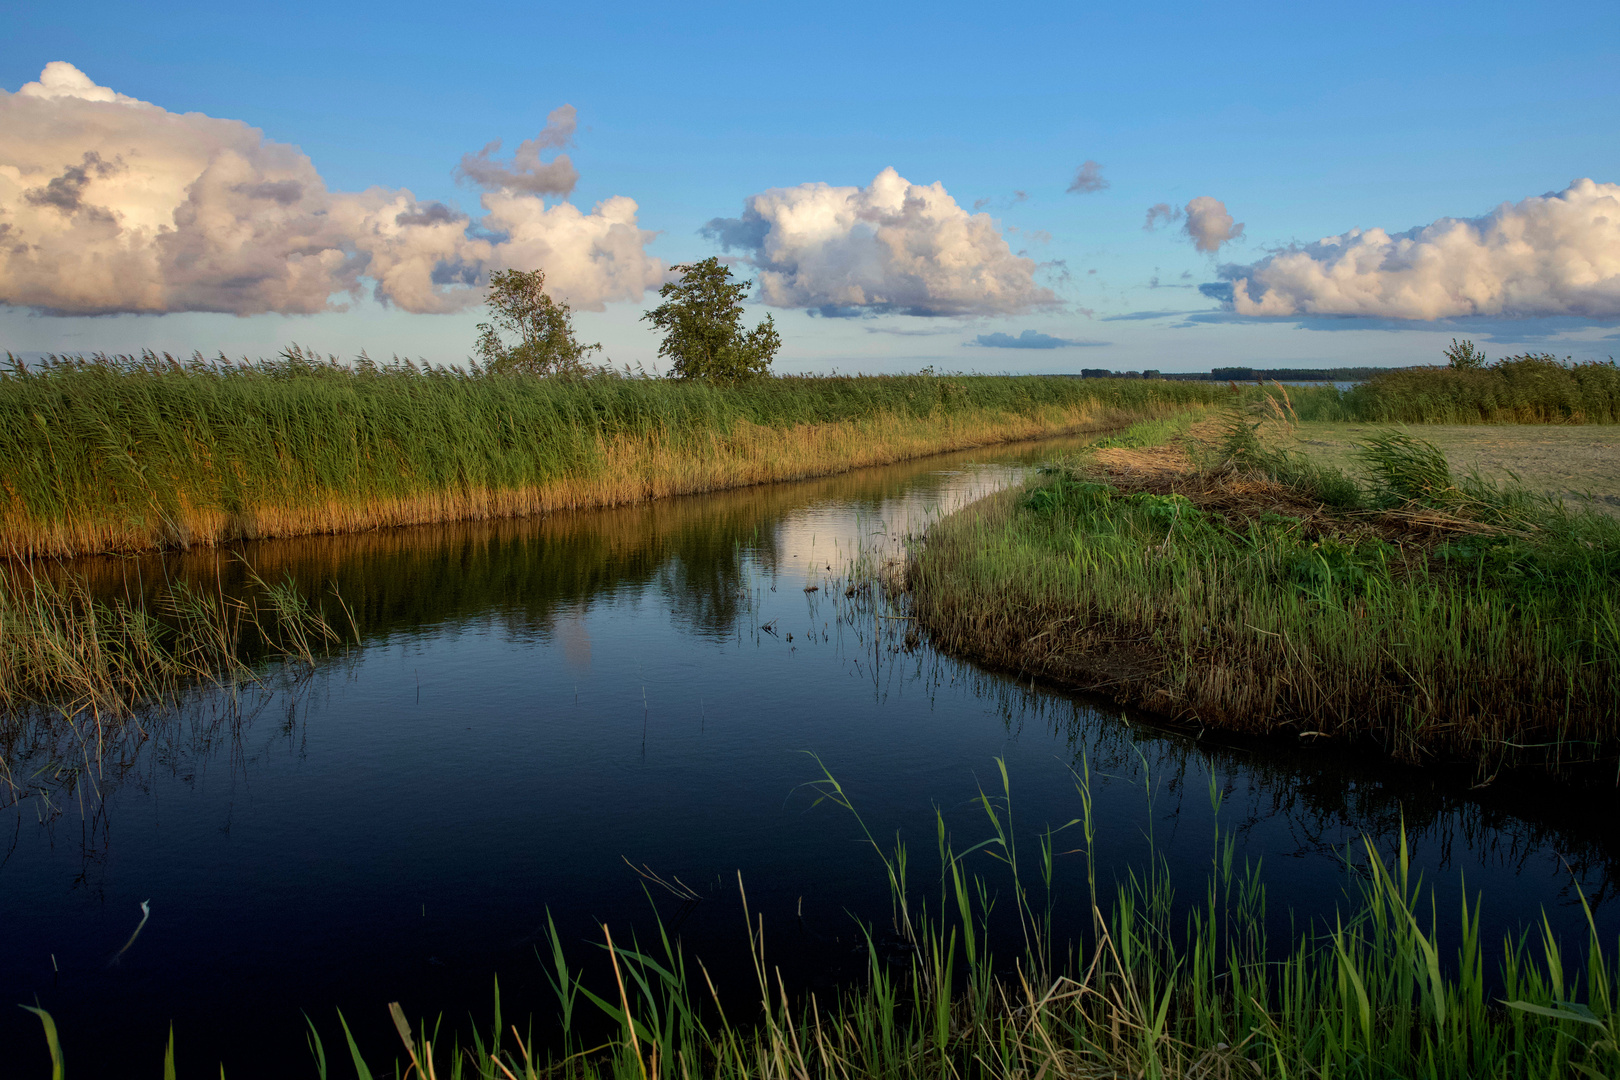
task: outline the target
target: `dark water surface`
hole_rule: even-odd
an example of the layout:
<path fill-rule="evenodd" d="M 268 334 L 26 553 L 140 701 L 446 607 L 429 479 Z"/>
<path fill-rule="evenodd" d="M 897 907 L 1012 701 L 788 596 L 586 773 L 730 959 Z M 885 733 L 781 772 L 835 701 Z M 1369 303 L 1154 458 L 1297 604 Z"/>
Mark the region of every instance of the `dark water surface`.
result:
<path fill-rule="evenodd" d="M 1215 826 L 1209 782 L 1227 792 L 1220 821 L 1239 832 L 1241 858 L 1264 859 L 1274 915 L 1324 916 L 1344 895 L 1343 850 L 1365 830 L 1389 848 L 1404 817 L 1419 863 L 1438 886 L 1440 925 L 1454 925 L 1461 881 L 1484 896 L 1486 938 L 1532 924 L 1544 906 L 1569 946 L 1584 939 L 1574 880 L 1593 898 L 1607 941 L 1620 929 L 1612 801 L 1487 792 L 1318 750 L 1230 746 L 1128 721 L 1100 702 L 1021 684 L 905 643 L 907 624 L 868 593 L 844 596 L 852 556 L 879 562 L 901 537 L 1067 447 L 1051 442 L 958 455 L 831 478 L 607 511 L 250 545 L 240 552 L 268 580 L 290 573 L 306 588 L 335 586 L 352 608 L 364 646 L 295 679 L 286 671 L 230 700 L 204 695 L 83 783 L 0 810 L 0 1076 L 47 1076 L 39 1022 L 10 1003 L 37 1001 L 56 1016 L 73 1076 L 156 1075 L 171 1022 L 184 1076 L 313 1076 L 303 1032 L 307 1012 L 341 1056 L 340 1007 L 378 1063 L 396 1055 L 385 1003 L 459 1027 L 487 1015 L 497 973 L 508 1017 L 554 1009 L 536 954 L 548 911 L 579 961 L 589 959 L 606 921 L 619 939 L 654 932 L 649 899 L 631 863 L 688 885 L 702 900 L 685 904 L 653 884 L 657 909 L 729 993 L 749 990 L 738 873 L 790 986 L 821 987 L 859 975 L 853 916 L 881 926 L 890 912 L 882 869 L 847 812 L 813 802 L 814 752 L 844 784 L 876 836 L 908 840 L 919 892 L 936 897 L 935 807 L 963 848 L 986 835 L 977 786 L 999 784 L 993 758 L 1005 757 L 1022 834 L 1079 814 L 1072 772 L 1085 759 L 1095 775 L 1099 862 L 1105 881 L 1144 861 L 1149 830 L 1190 901 L 1201 896 Z M 231 589 L 242 567 L 212 553 L 83 565 L 108 592 L 175 576 Z M 1079 855 L 1059 859 L 1059 924 L 1080 929 L 1086 901 Z M 143 900 L 152 914 L 132 946 L 109 964 L 140 921 Z"/>

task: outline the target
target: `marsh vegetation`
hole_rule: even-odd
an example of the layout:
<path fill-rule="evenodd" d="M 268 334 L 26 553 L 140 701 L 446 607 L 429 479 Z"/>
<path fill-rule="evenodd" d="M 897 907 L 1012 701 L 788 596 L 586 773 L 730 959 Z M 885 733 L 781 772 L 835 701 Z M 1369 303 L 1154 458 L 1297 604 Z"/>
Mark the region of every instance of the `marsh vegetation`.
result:
<path fill-rule="evenodd" d="M 155 583 L 146 591 L 98 592 L 84 574 L 68 567 L 0 560 L 0 806 L 34 798 L 43 816 L 64 796 L 103 785 L 108 765 L 134 758 L 157 726 L 205 689 L 224 691 L 222 704 L 239 702 L 238 688 L 261 683 L 270 666 L 308 671 L 317 660 L 356 642 L 353 615 L 336 592 L 310 597 L 290 577 L 270 583 L 244 565 L 245 586 L 229 595 L 180 580 Z"/>
<path fill-rule="evenodd" d="M 1260 418 L 1234 413 L 1196 460 L 1146 469 L 1082 460 L 955 515 L 932 530 L 912 569 L 917 613 L 941 647 L 1007 668 L 1061 679 L 1187 722 L 1254 734 L 1284 733 L 1326 744 L 1370 743 L 1405 763 L 1468 761 L 1481 782 L 1514 765 L 1613 767 L 1620 743 L 1620 521 L 1512 485 L 1453 475 L 1442 452 L 1411 433 L 1386 431 L 1370 436 L 1357 452 L 1360 475 L 1349 474 L 1263 439 Z"/>
<path fill-rule="evenodd" d="M 140 595 L 156 611 L 168 580 L 206 581 L 228 597 L 254 587 L 250 576 L 335 587 L 367 647 L 353 665 L 322 665 L 313 677 L 315 716 L 284 735 L 274 715 L 236 726 L 210 752 L 233 761 L 230 788 L 216 774 L 213 804 L 187 790 L 203 762 L 164 763 L 123 789 L 112 851 L 135 852 L 181 880 L 196 860 L 231 881 L 227 849 L 251 866 L 291 858 L 271 895 L 223 889 L 224 928 L 209 926 L 209 883 L 187 880 L 184 902 L 202 914 L 175 923 L 178 890 L 158 897 L 140 945 L 109 975 L 92 927 L 61 988 L 41 952 L 42 1002 L 61 1026 L 67 1058 L 158 1065 L 172 1016 L 177 1074 L 357 1075 L 478 1076 L 877 1075 L 1141 1074 L 1298 1073 L 1306 1067 L 1401 1073 L 1436 1059 L 1438 1075 L 1554 1075 L 1575 1063 L 1605 1069 L 1607 948 L 1585 967 L 1605 914 L 1604 871 L 1587 872 L 1563 828 L 1540 839 L 1459 796 L 1443 802 L 1357 774 L 1347 785 L 1297 752 L 1282 765 L 1094 712 L 1088 706 L 958 665 L 911 641 L 904 600 L 830 570 L 881 522 L 903 533 L 982 492 L 958 459 L 887 470 L 904 484 L 865 474 L 537 519 L 471 522 L 252 545 L 250 567 L 199 549 L 77 565 L 95 596 Z M 1010 773 L 965 806 L 936 780 L 988 726 L 1006 743 Z M 167 988 L 113 1039 L 108 1016 L 82 1006 L 95 984 L 127 972 Z M 264 964 L 261 987 L 238 986 L 221 1034 L 179 1003 L 245 956 Z M 1440 851 L 1492 846 L 1506 866 L 1466 879 L 1494 902 L 1459 919 L 1455 868 L 1418 879 Z M 132 832 L 148 783 L 176 817 L 198 820 L 179 863 Z M 814 777 L 827 797 L 872 810 L 878 845 L 864 871 L 848 845 L 867 833 L 802 790 L 781 822 L 783 794 Z M 1523 890 L 1550 904 L 1548 927 L 1520 939 L 1518 880 L 1539 883 L 1552 844 L 1578 868 Z M 1115 452 L 1141 452 L 1186 433 L 1196 417 L 1174 415 L 1107 437 Z M 696 887 L 695 907 L 648 881 L 663 921 L 652 917 L 621 854 Z M 840 758 L 838 785 L 791 751 L 809 744 Z M 366 767 L 379 746 L 432 758 L 411 769 Z M 1165 801 L 1143 820 L 1115 778 L 1128 777 Z M 349 899 L 374 862 L 380 899 L 357 916 Z M 18 1013 L 19 1043 L 45 1060 L 38 1018 Z M 1014 786 L 1056 752 L 1062 762 L 1045 788 Z M 759 801 L 735 798 L 738 772 L 765 774 Z M 322 856 L 358 861 L 334 892 Z M 248 921 L 271 939 L 259 952 L 236 939 Z M 884 838 L 899 819 L 913 848 L 901 857 Z M 222 963 L 186 944 L 234 941 Z M 736 868 L 745 868 L 749 936 L 739 914 Z M 1596 923 L 1571 908 L 1584 886 L 1595 899 Z M 1331 882 L 1326 900 L 1298 884 L 1313 872 Z M 286 748 L 236 773 L 268 740 Z M 501 972 L 500 1015 L 489 1006 L 491 972 Z M 388 1001 L 399 1000 L 409 1045 L 396 1032 Z M 922 812 L 895 818 L 896 791 Z M 1612 848 L 1593 825 L 1598 865 Z M 1364 1021 L 1352 973 L 1369 997 Z"/>
<path fill-rule="evenodd" d="M 1153 381 L 975 377 L 648 379 L 587 369 L 577 341 L 571 367 L 537 337 L 535 364 L 455 371 L 403 363 L 346 365 L 297 351 L 258 365 L 132 357 L 56 362 L 0 380 L 9 553 L 0 610 L 0 678 L 11 793 L 56 801 L 103 758 L 132 763 L 182 704 L 316 664 L 360 641 L 396 658 L 368 679 L 322 681 L 340 711 L 378 715 L 355 739 L 442 739 L 411 797 L 357 784 L 342 753 L 298 791 L 357 790 L 356 820 L 405 821 L 426 789 L 486 790 L 492 818 L 455 841 L 490 896 L 516 881 L 496 920 L 541 896 L 505 827 L 561 820 L 567 806 L 535 803 L 533 776 L 611 819 L 636 792 L 577 791 L 558 770 L 605 777 L 623 765 L 540 723 L 576 726 L 591 653 L 585 614 L 604 597 L 625 597 L 617 637 L 633 639 L 636 703 L 621 658 L 583 742 L 648 757 L 645 598 L 657 596 L 674 628 L 724 655 L 724 676 L 692 686 L 694 731 L 715 723 L 724 684 L 753 739 L 792 668 L 820 649 L 835 663 L 810 682 L 820 712 L 848 717 L 825 742 L 885 761 L 907 680 L 928 684 L 913 742 L 949 748 L 939 680 L 912 616 L 945 648 L 1025 675 L 960 690 L 975 721 L 996 694 L 1035 697 L 1031 673 L 1237 732 L 1288 732 L 1301 771 L 1324 746 L 1370 745 L 1409 763 L 1455 762 L 1477 783 L 1529 764 L 1563 776 L 1615 767 L 1617 524 L 1531 492 L 1457 473 L 1417 432 L 1365 432 L 1351 470 L 1278 439 L 1283 414 L 1331 416 L 1359 399 L 1330 387 L 1285 391 Z M 1399 837 L 1417 806 L 1389 793 L 1374 814 L 1348 810 L 1374 786 L 1322 784 L 1313 851 L 1338 850 L 1347 870 L 1338 910 L 1275 904 L 1246 830 L 1285 810 L 1251 807 L 1193 864 L 1150 844 L 1122 866 L 1106 857 L 1087 759 L 1101 743 L 1089 711 L 1059 749 L 1075 762 L 1076 808 L 1034 832 L 1013 829 L 1008 774 L 974 804 L 988 835 L 939 816 L 937 879 L 903 848 L 871 844 L 889 901 L 860 911 L 856 963 L 831 988 L 781 973 L 759 920 L 782 901 L 745 901 L 753 992 L 692 945 L 694 925 L 628 920 L 582 942 L 579 912 L 519 938 L 525 961 L 539 943 L 557 1005 L 518 993 L 519 1026 L 495 1013 L 414 1025 L 415 1012 L 311 1011 L 312 1072 L 431 1076 L 870 1076 L 1565 1075 L 1613 1071 L 1616 974 L 1596 916 L 1572 939 L 1557 918 L 1505 938 L 1482 931 L 1478 897 L 1445 916 Z M 780 533 L 773 522 L 824 487 L 852 508 L 847 533 L 865 538 L 875 497 L 839 482 L 674 501 L 655 497 L 833 472 L 938 450 L 1076 430 L 1102 435 L 1085 455 L 935 524 L 913 570 L 909 598 L 832 574 L 827 517 L 812 513 Z M 454 658 L 475 637 L 483 659 L 520 640 L 510 660 L 437 676 L 455 690 L 421 713 L 404 711 L 422 634 Z M 679 782 L 681 806 L 714 803 L 708 822 L 748 822 L 759 808 L 727 796 L 731 757 Z M 570 880 L 613 839 L 553 836 Z M 1598 409 L 1542 403 L 1490 416 L 1592 422 Z M 52 564 L 40 553 L 142 550 L 143 560 Z M 319 532 L 347 535 L 260 544 L 240 563 L 211 544 Z M 1153 738 L 1121 728 L 1115 771 L 1127 772 Z M 441 545 L 372 525 L 443 520 Z M 1323 837 L 1348 816 L 1371 837 L 1345 852 Z M 533 511 L 606 504 L 618 511 L 516 520 Z M 852 812 L 846 789 L 823 773 L 818 794 Z M 451 747 L 479 771 L 445 783 Z M 445 977 L 413 954 L 400 962 L 435 986 Z M 415 846 L 390 865 L 440 866 Z M 567 670 L 535 666 L 555 639 Z M 1274 777 L 1254 787 L 1261 800 L 1295 782 Z M 1211 782 L 1211 817 L 1223 823 L 1224 789 Z M 1487 367 L 1438 377 L 1512 379 Z M 402 942 L 422 934 L 413 900 Z M 1478 809 L 1433 812 L 1481 823 Z M 794 740 L 816 727 L 792 713 Z M 1061 864 L 1084 859 L 1083 884 Z"/>
<path fill-rule="evenodd" d="M 1613 360 L 1576 362 L 1545 353 L 1527 353 L 1504 357 L 1489 363 L 1470 342 L 1462 342 L 1470 351 L 1464 363 L 1449 366 L 1385 371 L 1345 389 L 1314 387 L 1303 393 L 1294 390 L 1299 419 L 1387 424 L 1502 424 L 1521 423 L 1620 424 L 1620 372 Z"/>
<path fill-rule="evenodd" d="M 0 377 L 0 551 L 21 556 L 127 551 L 462 519 L 514 516 L 815 476 L 949 450 L 1115 425 L 1146 415 L 1225 398 L 1225 388 L 1142 382 L 1097 384 L 1059 378 L 913 376 L 662 380 L 602 373 L 570 379 L 361 360 L 353 365 L 291 349 L 275 360 L 245 363 L 155 356 L 59 359 Z"/>

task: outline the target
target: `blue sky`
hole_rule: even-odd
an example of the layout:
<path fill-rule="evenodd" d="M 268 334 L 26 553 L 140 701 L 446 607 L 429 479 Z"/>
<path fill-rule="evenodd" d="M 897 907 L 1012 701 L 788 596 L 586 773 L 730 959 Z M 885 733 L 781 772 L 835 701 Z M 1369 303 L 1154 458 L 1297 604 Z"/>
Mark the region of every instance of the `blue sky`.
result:
<path fill-rule="evenodd" d="M 829 318 L 804 305 L 826 283 L 795 262 L 798 303 L 768 307 L 785 339 L 777 370 L 897 371 L 925 367 L 984 371 L 1199 370 L 1230 364 L 1330 366 L 1432 362 L 1452 336 L 1473 336 L 1494 356 L 1528 347 L 1586 358 L 1620 355 L 1619 253 L 1581 220 L 1560 227 L 1614 259 L 1577 302 L 1532 300 L 1437 318 L 1389 318 L 1390 307 L 1316 316 L 1323 299 L 1293 277 L 1267 280 L 1288 315 L 1248 315 L 1197 290 L 1289 246 L 1375 226 L 1392 234 L 1567 189 L 1573 179 L 1620 183 L 1620 21 L 1610 5 L 1196 5 L 1026 5 L 1012 10 L 973 5 L 440 6 L 164 5 L 90 4 L 13 6 L 0 56 L 0 89 L 16 92 L 52 61 L 69 62 L 96 84 L 169 111 L 240 121 L 302 151 L 331 192 L 395 189 L 477 216 L 481 191 L 454 177 L 461 158 L 500 138 L 507 156 L 565 103 L 578 110 L 569 155 L 579 178 L 566 200 L 585 212 L 612 195 L 634 200 L 646 256 L 665 265 L 723 252 L 699 231 L 714 218 L 741 219 L 750 196 L 815 182 L 862 190 L 888 167 L 916 186 L 938 183 L 964 214 L 989 213 L 1009 255 L 1032 260 L 1030 303 L 920 315 L 873 303 Z M 0 309 L 0 346 L 20 351 L 154 348 L 267 355 L 294 339 L 324 351 L 460 361 L 470 350 L 479 308 L 420 314 L 375 302 L 369 287 L 346 311 L 236 315 L 166 300 L 168 314 L 40 315 L 39 293 L 14 293 Z M 656 364 L 657 338 L 639 318 L 656 293 L 578 304 L 577 326 L 616 362 Z M 1149 206 L 1178 211 L 1200 196 L 1219 201 L 1243 233 L 1205 254 L 1177 221 L 1145 231 Z M 1084 194 L 1066 191 L 1083 161 L 1096 161 L 1108 187 Z M 54 151 L 42 170 L 73 164 L 77 146 Z M 1509 292 L 1535 297 L 1548 291 L 1514 277 Z M 1558 247 L 1535 266 L 1577 258 Z"/>

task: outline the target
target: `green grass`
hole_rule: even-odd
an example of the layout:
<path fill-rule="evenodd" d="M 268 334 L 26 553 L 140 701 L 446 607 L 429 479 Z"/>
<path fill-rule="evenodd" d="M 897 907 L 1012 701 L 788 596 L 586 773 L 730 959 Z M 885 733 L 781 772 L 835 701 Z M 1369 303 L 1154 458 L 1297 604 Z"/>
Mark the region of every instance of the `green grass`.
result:
<path fill-rule="evenodd" d="M 1207 413 L 1207 409 L 1189 408 L 1167 416 L 1150 417 L 1133 423 L 1117 434 L 1093 441 L 1092 445 L 1095 449 L 1118 448 L 1138 448 L 1163 445 L 1174 441 L 1186 434 L 1191 426 Z"/>
<path fill-rule="evenodd" d="M 1093 478 L 1084 468 L 1052 470 L 1021 493 L 1004 493 L 946 519 L 931 531 L 913 569 L 916 612 L 942 649 L 1015 670 L 1040 672 L 1191 723 L 1255 734 L 1296 733 L 1317 740 L 1375 745 L 1403 762 L 1468 762 L 1482 781 L 1508 766 L 1605 765 L 1612 778 L 1620 737 L 1620 522 L 1511 487 L 1452 476 L 1443 456 L 1408 434 L 1388 432 L 1363 449 L 1366 479 L 1358 480 L 1266 445 L 1245 420 L 1232 423 L 1220 454 L 1175 489 L 1122 490 Z"/>
<path fill-rule="evenodd" d="M 880 845 L 832 774 L 814 784 L 822 799 L 850 812 L 890 886 L 890 925 L 865 924 L 867 976 L 829 994 L 793 995 L 770 962 L 764 922 L 740 894 L 755 983 L 751 995 L 719 986 L 660 921 L 651 941 L 617 939 L 603 926 L 599 976 L 587 976 L 554 927 L 541 959 L 558 1002 L 554 1018 L 507 1026 L 496 983 L 494 1022 L 469 1034 L 438 1021 L 412 1024 L 397 1004 L 387 1006 L 401 1040 L 392 1048 L 359 1045 L 345 1017 L 311 1019 L 308 1036 L 314 1076 L 617 1080 L 704 1077 L 735 1079 L 1134 1077 L 1174 1080 L 1216 1077 L 1495 1080 L 1612 1076 L 1620 1066 L 1620 974 L 1586 907 L 1588 934 L 1578 948 L 1562 943 L 1547 920 L 1492 944 L 1480 933 L 1482 898 L 1462 893 L 1458 936 L 1443 938 L 1433 890 L 1412 870 L 1404 835 L 1389 858 L 1369 838 L 1346 850 L 1346 887 L 1336 911 L 1294 913 L 1297 937 L 1274 939 L 1263 862 L 1239 858 L 1235 834 L 1220 825 L 1221 786 L 1212 774 L 1207 789 L 1216 819 L 1206 874 L 1176 881 L 1149 837 L 1134 869 L 1114 882 L 1099 881 L 1090 771 L 1075 771 L 1076 818 L 1033 834 L 1015 830 L 1011 784 L 999 760 L 999 784 L 979 794 L 981 837 L 959 841 L 938 818 L 938 878 L 926 879 L 904 844 Z M 1079 897 L 1059 894 L 1054 867 L 1063 857 L 1084 859 L 1087 887 Z M 62 1061 L 49 1015 L 40 1012 L 54 1061 Z M 1082 912 L 1071 937 L 1058 914 Z M 880 935 L 904 944 L 881 948 Z"/>
<path fill-rule="evenodd" d="M 17 365 L 0 382 L 0 548 L 94 550 L 123 534 L 180 544 L 232 526 L 198 524 L 315 509 L 297 531 L 343 530 L 346 510 L 439 499 L 442 519 L 456 516 L 455 499 L 574 483 L 573 506 L 590 501 L 589 481 L 624 483 L 616 447 L 649 446 L 658 469 L 677 472 L 745 425 L 778 431 L 888 419 L 940 422 L 963 416 L 1030 418 L 1056 410 L 1146 411 L 1225 400 L 1225 388 L 1142 381 L 960 376 L 770 378 L 723 384 L 617 376 L 547 379 L 399 363 L 346 365 L 290 349 L 279 360 L 240 364 L 153 356 L 58 359 L 33 370 Z M 850 467 L 828 459 L 822 473 Z"/>

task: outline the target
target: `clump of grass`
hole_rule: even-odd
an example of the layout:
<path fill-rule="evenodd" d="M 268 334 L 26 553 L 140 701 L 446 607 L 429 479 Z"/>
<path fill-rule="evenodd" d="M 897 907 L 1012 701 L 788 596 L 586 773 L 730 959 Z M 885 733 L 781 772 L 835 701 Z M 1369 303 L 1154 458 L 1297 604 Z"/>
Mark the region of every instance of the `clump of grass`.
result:
<path fill-rule="evenodd" d="M 1346 851 L 1345 900 L 1332 912 L 1294 913 L 1299 937 L 1275 940 L 1262 860 L 1239 860 L 1235 834 L 1220 826 L 1221 789 L 1213 774 L 1208 789 L 1216 820 L 1209 870 L 1202 881 L 1175 880 L 1150 838 L 1138 867 L 1111 884 L 1098 879 L 1091 777 L 1083 762 L 1075 774 L 1079 811 L 1074 821 L 1030 835 L 1015 830 L 1011 784 L 999 760 L 999 784 L 977 797 L 986 831 L 978 842 L 959 841 L 938 817 L 938 879 L 918 885 L 917 862 L 902 843 L 881 846 L 830 772 L 815 784 L 823 799 L 850 812 L 890 885 L 889 925 L 862 921 L 868 972 L 859 983 L 824 994 L 793 995 L 769 960 L 764 919 L 741 900 L 755 986 L 743 1009 L 660 921 L 651 943 L 618 940 L 602 926 L 600 976 L 586 975 L 548 918 L 547 974 L 558 1001 L 558 1020 L 524 1031 L 505 1024 L 497 982 L 493 1023 L 464 1039 L 439 1022 L 411 1024 L 398 1004 L 387 1006 L 400 1040 L 390 1071 L 373 1067 L 380 1050 L 359 1045 L 341 1013 L 337 1027 L 353 1073 L 329 1060 L 319 1024 L 308 1035 L 316 1074 L 434 1078 L 629 1080 L 699 1076 L 751 1080 L 935 1077 L 1144 1077 L 1171 1080 L 1217 1077 L 1421 1076 L 1439 1079 L 1605 1077 L 1620 1067 L 1620 973 L 1587 908 L 1585 949 L 1567 949 L 1547 921 L 1490 949 L 1480 931 L 1481 901 L 1462 896 L 1458 938 L 1442 938 L 1431 890 L 1412 869 L 1404 834 L 1387 857 L 1370 837 Z M 1080 897 L 1061 896 L 1054 871 L 1063 849 L 1084 860 L 1087 886 Z"/>
<path fill-rule="evenodd" d="M 1404 762 L 1471 762 L 1481 781 L 1510 765 L 1565 766 L 1615 762 L 1620 746 L 1620 524 L 1602 515 L 1573 512 L 1545 498 L 1468 479 L 1456 483 L 1434 448 L 1399 433 L 1376 438 L 1364 451 L 1375 478 L 1366 489 L 1338 473 L 1344 498 L 1324 497 L 1324 471 L 1299 470 L 1298 458 L 1272 450 L 1245 425 L 1227 430 L 1225 463 L 1160 489 L 1123 490 L 1078 472 L 1040 476 L 1024 494 L 993 497 L 934 526 L 912 569 L 916 612 L 942 648 L 1010 669 L 1047 674 L 1189 722 L 1253 733 L 1301 732 L 1316 740 L 1373 743 Z"/>
<path fill-rule="evenodd" d="M 293 348 L 274 360 L 251 363 L 158 355 L 58 358 L 0 373 L 0 543 L 22 555 L 145 549 L 433 521 L 507 516 L 807 477 L 944 450 L 1104 426 L 1226 398 L 1225 388 L 1155 381 L 949 376 L 771 378 L 728 384 L 632 377 L 610 372 L 565 379 L 364 359 L 350 365 Z"/>
<path fill-rule="evenodd" d="M 34 706 L 125 716 L 143 704 L 171 699 L 181 688 L 196 681 L 248 673 L 250 660 L 269 655 L 310 663 L 343 639 L 339 632 L 291 580 L 269 584 L 248 571 L 254 588 L 245 598 L 206 594 L 180 581 L 165 588 L 156 613 L 143 602 L 96 598 L 81 578 L 71 572 L 49 575 L 28 563 L 0 562 L 0 707 L 9 711 Z"/>
<path fill-rule="evenodd" d="M 1454 476 L 1443 452 L 1433 444 L 1404 431 L 1378 432 L 1356 448 L 1356 457 L 1369 474 L 1369 504 L 1387 510 L 1418 508 L 1433 510 L 1461 520 L 1536 535 L 1553 544 L 1577 534 L 1590 541 L 1589 533 L 1606 534 L 1604 519 L 1571 509 L 1564 501 L 1547 493 L 1532 491 L 1514 479 L 1504 483 L 1490 481 L 1476 473 Z"/>
<path fill-rule="evenodd" d="M 1378 488 L 1392 501 L 1444 505 L 1454 502 L 1461 493 L 1454 483 L 1449 464 L 1443 453 L 1431 443 L 1403 432 L 1389 431 L 1377 434 L 1358 447 L 1357 458 L 1368 467 Z"/>
<path fill-rule="evenodd" d="M 1261 398 L 1264 408 L 1261 419 L 1253 419 L 1240 404 L 1229 408 L 1212 456 L 1205 454 L 1205 468 L 1263 475 L 1285 484 L 1308 498 L 1327 506 L 1342 510 L 1357 509 L 1365 504 L 1365 493 L 1355 480 L 1338 470 L 1277 446 L 1261 433 L 1268 422 L 1287 428 L 1298 424 L 1298 414 L 1287 390 L 1277 386 L 1277 396 L 1266 395 Z"/>

